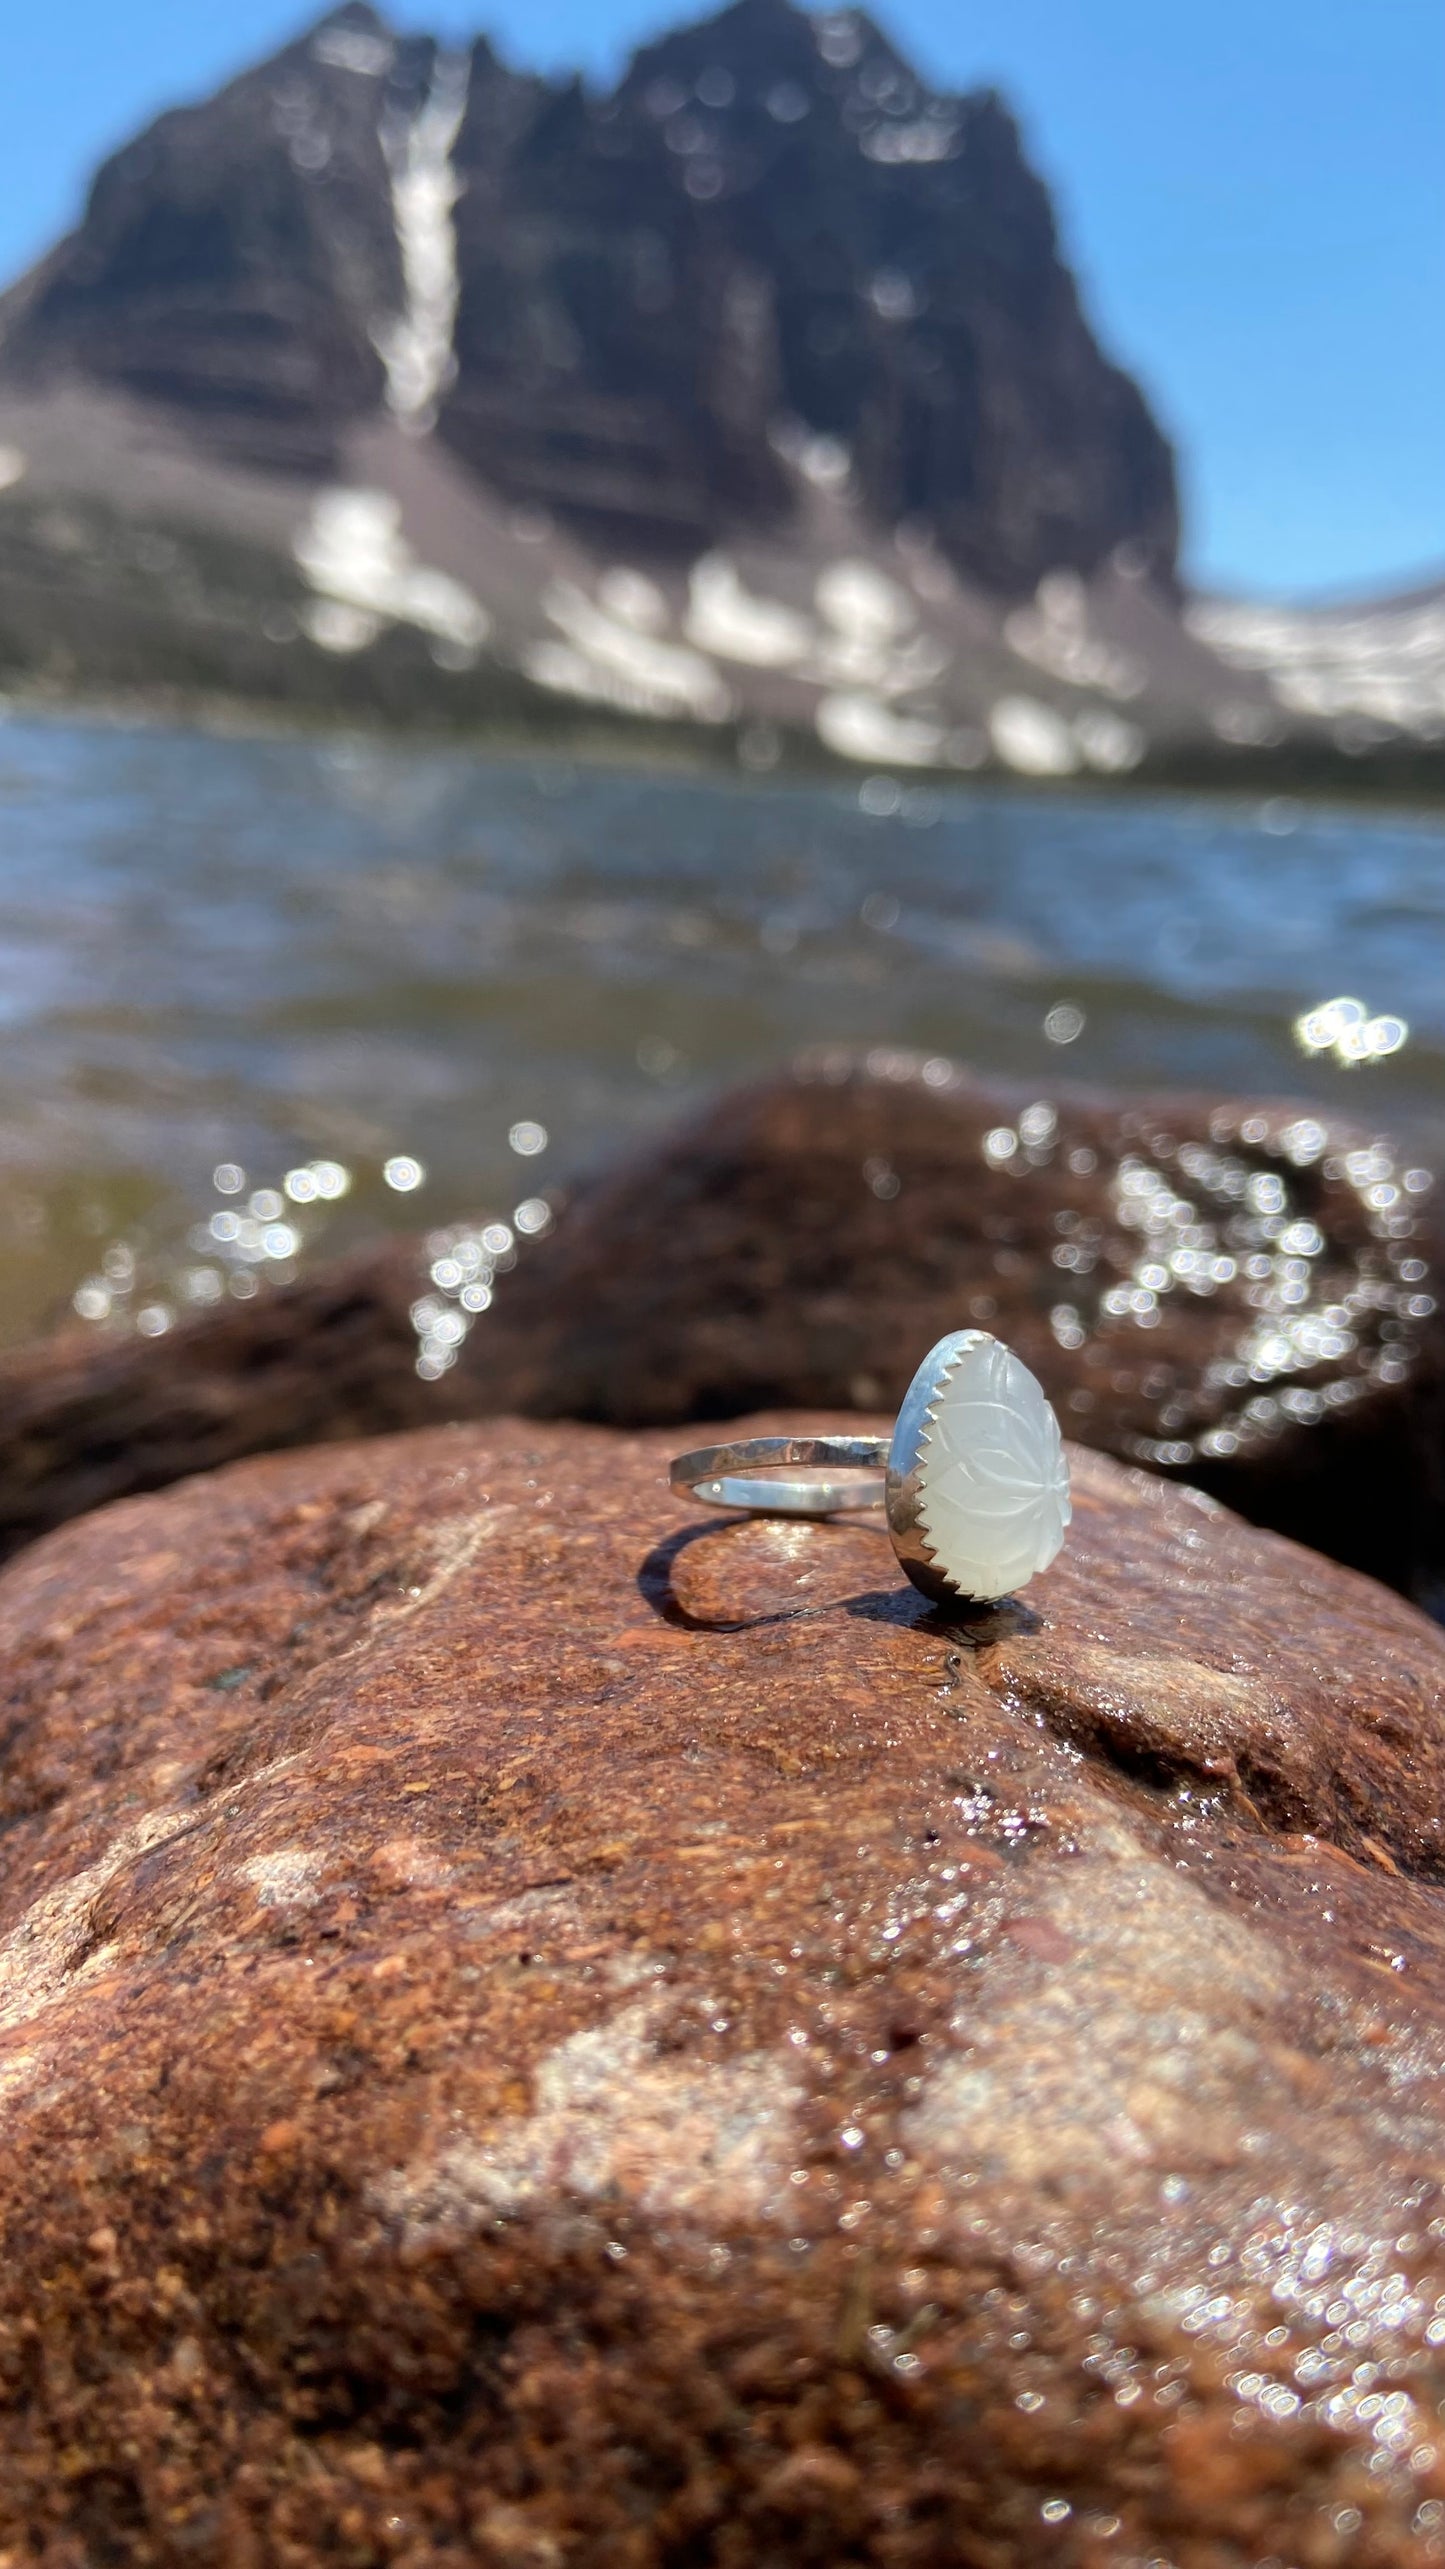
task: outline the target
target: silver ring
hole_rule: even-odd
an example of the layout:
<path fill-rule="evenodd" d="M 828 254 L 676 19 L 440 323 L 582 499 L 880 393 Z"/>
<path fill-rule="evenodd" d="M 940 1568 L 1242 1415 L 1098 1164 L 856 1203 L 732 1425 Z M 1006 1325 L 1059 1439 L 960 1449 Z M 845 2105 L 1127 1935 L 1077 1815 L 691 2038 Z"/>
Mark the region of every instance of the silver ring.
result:
<path fill-rule="evenodd" d="M 891 1438 L 847 1435 L 749 1438 L 698 1449 L 676 1457 L 669 1472 L 672 1490 L 710 1506 L 750 1514 L 822 1518 L 883 1508 L 895 1554 L 913 1584 L 934 1602 L 995 1601 L 1016 1591 L 1058 1557 L 1071 1516 L 1068 1470 L 1056 1417 L 1036 1378 L 1004 1344 L 981 1330 L 962 1330 L 943 1338 L 923 1360 L 903 1401 Z"/>

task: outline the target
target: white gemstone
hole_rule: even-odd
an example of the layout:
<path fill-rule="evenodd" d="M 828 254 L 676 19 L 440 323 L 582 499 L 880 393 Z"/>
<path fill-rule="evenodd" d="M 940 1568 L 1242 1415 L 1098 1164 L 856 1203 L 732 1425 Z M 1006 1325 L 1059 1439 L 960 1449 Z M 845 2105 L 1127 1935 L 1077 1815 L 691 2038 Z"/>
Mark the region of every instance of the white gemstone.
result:
<path fill-rule="evenodd" d="M 919 1522 L 936 1566 L 962 1595 L 986 1599 L 1007 1596 L 1050 1565 L 1061 1549 L 1071 1516 L 1069 1476 L 1056 1417 L 1038 1382 L 1011 1350 L 983 1332 L 966 1332 L 952 1343 L 958 1352 L 944 1360 L 927 1411 L 917 1464 Z"/>

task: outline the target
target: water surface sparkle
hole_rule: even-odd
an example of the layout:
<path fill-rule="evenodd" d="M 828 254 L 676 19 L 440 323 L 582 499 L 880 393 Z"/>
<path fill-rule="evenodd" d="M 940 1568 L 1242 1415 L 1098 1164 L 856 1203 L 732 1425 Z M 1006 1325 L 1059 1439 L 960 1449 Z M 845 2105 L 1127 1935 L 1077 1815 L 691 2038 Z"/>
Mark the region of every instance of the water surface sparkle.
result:
<path fill-rule="evenodd" d="M 334 1246 L 380 1224 L 442 1228 L 492 1218 L 525 1235 L 520 1208 L 668 1121 L 692 1099 L 813 1043 L 900 1044 L 1031 1082 L 1044 1103 L 1060 1072 L 1089 1085 L 1314 1096 L 1411 1146 L 1381 1185 L 1404 1189 L 1445 1090 L 1445 826 L 1436 818 L 1300 809 L 1284 835 L 1260 806 L 922 788 L 882 775 L 830 785 L 728 783 L 351 740 L 280 742 L 11 720 L 0 737 L 0 1091 L 11 1182 L 0 1194 L 0 1328 L 10 1335 L 81 1293 L 123 1302 L 161 1331 L 184 1305 L 279 1272 L 320 1233 Z M 1194 1289 L 1214 1255 L 1183 1219 L 1142 1224 L 1137 1292 Z M 1302 1055 L 1294 1028 L 1351 987 L 1362 992 L 1360 1025 L 1400 1036 L 1351 1064 L 1334 1038 Z M 176 1274 L 118 1296 L 105 1253 L 124 1248 L 140 1273 L 163 1246 Z M 1089 1318 L 1077 1268 L 1060 1259 L 1059 1329 Z M 195 1227 L 226 1211 L 261 1227 L 179 1253 Z M 1141 1206 L 1203 1205 L 1174 1170 Z M 1254 1253 L 1309 1263 L 1308 1247 L 1274 1242 Z M 424 1187 L 382 1182 L 386 1166 L 424 1172 Z M 1279 1321 L 1297 1308 L 1281 1268 Z"/>

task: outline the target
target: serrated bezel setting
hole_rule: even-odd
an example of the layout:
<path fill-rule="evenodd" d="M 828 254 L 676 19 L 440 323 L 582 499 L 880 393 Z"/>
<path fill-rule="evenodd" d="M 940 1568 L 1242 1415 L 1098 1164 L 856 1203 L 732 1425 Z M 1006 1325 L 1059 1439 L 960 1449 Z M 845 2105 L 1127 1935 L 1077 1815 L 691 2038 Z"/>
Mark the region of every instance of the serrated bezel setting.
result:
<path fill-rule="evenodd" d="M 1012 1351 L 984 1330 L 962 1330 L 943 1338 L 923 1361 L 902 1404 L 889 1451 L 886 1512 L 895 1552 L 912 1582 L 937 1602 L 996 1601 L 1017 1591 L 1058 1557 L 1071 1517 L 1068 1470 L 1056 1417 L 1038 1382 Z"/>

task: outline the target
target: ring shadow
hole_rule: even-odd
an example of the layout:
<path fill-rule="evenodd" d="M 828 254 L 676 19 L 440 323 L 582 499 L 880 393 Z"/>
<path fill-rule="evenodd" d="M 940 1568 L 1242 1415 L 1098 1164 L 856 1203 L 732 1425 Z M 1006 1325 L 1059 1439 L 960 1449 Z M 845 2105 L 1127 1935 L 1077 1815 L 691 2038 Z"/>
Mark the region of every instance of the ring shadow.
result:
<path fill-rule="evenodd" d="M 675 1593 L 673 1574 L 680 1556 L 705 1537 L 722 1542 L 742 1532 L 753 1520 L 741 1517 L 722 1525 L 714 1518 L 682 1527 L 652 1548 L 638 1569 L 636 1586 L 649 1608 L 667 1624 L 682 1631 L 738 1634 L 759 1628 L 841 1612 L 863 1620 L 913 1628 L 977 1649 L 1041 1629 L 1041 1615 L 1014 1597 L 970 1606 L 965 1599 L 948 1608 L 934 1604 L 907 1581 L 888 1589 L 869 1589 L 807 1605 L 785 1607 L 750 1616 L 719 1618 L 697 1615 Z"/>

